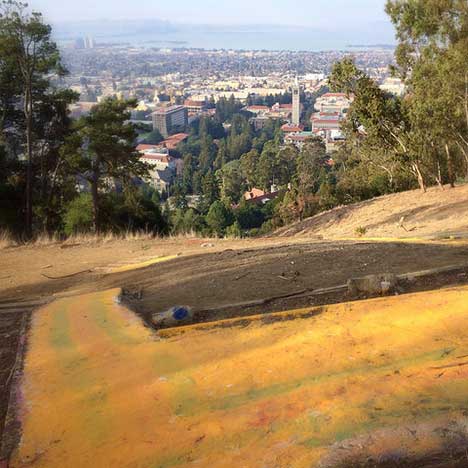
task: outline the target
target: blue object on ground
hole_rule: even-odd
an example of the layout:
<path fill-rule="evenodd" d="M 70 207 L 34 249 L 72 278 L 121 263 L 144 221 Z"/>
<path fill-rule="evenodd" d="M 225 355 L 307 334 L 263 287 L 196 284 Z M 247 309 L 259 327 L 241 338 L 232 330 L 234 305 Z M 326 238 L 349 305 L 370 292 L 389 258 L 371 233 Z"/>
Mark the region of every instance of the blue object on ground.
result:
<path fill-rule="evenodd" d="M 189 314 L 188 310 L 186 308 L 177 306 L 173 308 L 173 318 L 176 320 L 183 320 L 187 318 Z"/>

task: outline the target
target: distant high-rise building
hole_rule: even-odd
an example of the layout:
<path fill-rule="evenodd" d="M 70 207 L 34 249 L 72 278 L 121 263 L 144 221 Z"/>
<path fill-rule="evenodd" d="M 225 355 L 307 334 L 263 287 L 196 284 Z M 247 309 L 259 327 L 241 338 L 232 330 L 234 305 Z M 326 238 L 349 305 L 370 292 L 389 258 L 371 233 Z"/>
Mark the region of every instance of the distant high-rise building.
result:
<path fill-rule="evenodd" d="M 296 76 L 295 82 L 292 88 L 292 124 L 296 126 L 300 124 L 301 106 L 300 99 L 300 89 L 297 77 Z"/>
<path fill-rule="evenodd" d="M 164 138 L 166 138 L 175 131 L 184 131 L 188 124 L 188 115 L 187 110 L 184 106 L 180 105 L 178 106 L 163 107 L 158 109 L 152 114 L 153 124 L 153 128 L 158 130 Z"/>
<path fill-rule="evenodd" d="M 84 41 L 86 50 L 87 49 L 93 49 L 95 46 L 94 38 L 89 36 L 87 37 L 86 37 Z"/>

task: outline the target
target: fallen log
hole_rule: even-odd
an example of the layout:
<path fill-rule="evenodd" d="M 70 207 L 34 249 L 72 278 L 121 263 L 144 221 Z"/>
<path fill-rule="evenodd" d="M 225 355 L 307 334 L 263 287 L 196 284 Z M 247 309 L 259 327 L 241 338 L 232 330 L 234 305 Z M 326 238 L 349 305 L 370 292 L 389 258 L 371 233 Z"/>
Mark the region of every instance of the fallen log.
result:
<path fill-rule="evenodd" d="M 90 273 L 94 270 L 90 269 L 86 269 L 88 270 L 84 270 L 70 274 L 66 275 L 60 276 L 55 277 L 47 275 L 43 273 L 41 273 L 41 276 L 51 280 L 57 280 L 69 278 L 80 275 L 80 274 L 89 273 Z"/>

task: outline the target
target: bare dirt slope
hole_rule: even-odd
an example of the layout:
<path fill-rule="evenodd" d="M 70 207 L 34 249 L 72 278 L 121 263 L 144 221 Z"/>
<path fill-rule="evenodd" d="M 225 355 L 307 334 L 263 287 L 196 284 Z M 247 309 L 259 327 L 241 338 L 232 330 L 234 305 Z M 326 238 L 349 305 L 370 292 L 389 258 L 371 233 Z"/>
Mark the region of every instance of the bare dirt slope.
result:
<path fill-rule="evenodd" d="M 355 237 L 359 228 L 365 228 L 365 237 L 439 237 L 445 235 L 464 233 L 468 234 L 468 184 L 451 189 L 430 188 L 425 194 L 418 190 L 399 193 L 376 198 L 361 203 L 339 207 L 280 229 L 275 235 L 282 237 L 301 236 L 320 236 L 326 239 L 349 237 Z M 402 227 L 399 222 L 403 217 Z"/>

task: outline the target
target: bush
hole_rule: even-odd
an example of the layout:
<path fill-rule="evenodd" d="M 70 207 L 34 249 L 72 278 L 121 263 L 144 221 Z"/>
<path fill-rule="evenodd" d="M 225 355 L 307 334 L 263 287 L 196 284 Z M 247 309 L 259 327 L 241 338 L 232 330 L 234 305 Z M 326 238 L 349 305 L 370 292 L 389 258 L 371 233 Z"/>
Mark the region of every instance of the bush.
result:
<path fill-rule="evenodd" d="M 211 205 L 208 213 L 206 217 L 206 221 L 208 225 L 213 233 L 219 236 L 223 236 L 226 228 L 232 223 L 232 213 L 221 201 L 217 200 Z"/>
<path fill-rule="evenodd" d="M 242 229 L 246 229 L 259 228 L 263 223 L 265 219 L 265 216 L 262 210 L 262 208 L 256 205 L 248 204 L 243 204 L 236 210 L 235 215 L 238 222 Z"/>
<path fill-rule="evenodd" d="M 358 237 L 362 237 L 367 233 L 367 229 L 365 227 L 361 226 L 360 226 L 355 229 L 355 233 Z"/>
<path fill-rule="evenodd" d="M 63 218 L 65 234 L 69 235 L 88 232 L 92 229 L 93 223 L 93 218 L 92 199 L 90 194 L 86 193 L 82 193 L 68 204 Z"/>
<path fill-rule="evenodd" d="M 226 237 L 233 238 L 241 238 L 242 236 L 242 230 L 240 225 L 238 221 L 236 221 L 226 229 Z"/>

